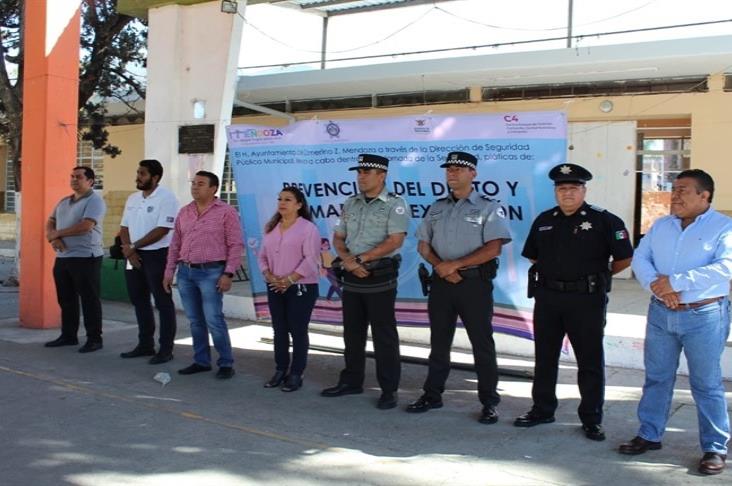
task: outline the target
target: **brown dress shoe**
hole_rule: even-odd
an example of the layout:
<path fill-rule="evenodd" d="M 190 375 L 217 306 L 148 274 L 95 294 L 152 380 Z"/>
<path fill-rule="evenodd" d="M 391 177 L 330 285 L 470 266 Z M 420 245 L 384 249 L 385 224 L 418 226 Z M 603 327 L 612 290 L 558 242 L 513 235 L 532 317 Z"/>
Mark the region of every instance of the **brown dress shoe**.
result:
<path fill-rule="evenodd" d="M 662 447 L 662 442 L 657 442 L 649 441 L 638 436 L 637 436 L 630 441 L 622 444 L 618 448 L 618 453 L 629 455 L 637 455 L 642 454 L 649 450 L 660 450 Z"/>
<path fill-rule="evenodd" d="M 698 471 L 703 474 L 708 475 L 714 475 L 719 474 L 726 468 L 726 455 L 713 452 L 706 452 L 700 461 Z"/>

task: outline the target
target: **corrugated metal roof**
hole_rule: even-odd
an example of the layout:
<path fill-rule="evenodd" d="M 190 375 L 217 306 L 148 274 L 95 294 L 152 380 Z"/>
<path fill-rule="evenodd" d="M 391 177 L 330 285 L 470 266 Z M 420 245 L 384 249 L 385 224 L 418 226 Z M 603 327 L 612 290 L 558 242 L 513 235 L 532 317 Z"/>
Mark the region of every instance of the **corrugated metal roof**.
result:
<path fill-rule="evenodd" d="M 305 12 L 317 14 L 323 16 L 330 16 L 350 14 L 412 6 L 416 5 L 440 3 L 455 0 L 272 0 L 267 2 L 277 6 L 292 8 Z"/>

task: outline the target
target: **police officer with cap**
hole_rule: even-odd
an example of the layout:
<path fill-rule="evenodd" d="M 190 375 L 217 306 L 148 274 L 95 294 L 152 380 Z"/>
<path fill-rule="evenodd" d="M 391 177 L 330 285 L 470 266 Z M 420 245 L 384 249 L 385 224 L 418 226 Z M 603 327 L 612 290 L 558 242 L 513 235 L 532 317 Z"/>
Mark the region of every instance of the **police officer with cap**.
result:
<path fill-rule="evenodd" d="M 451 191 L 450 195 L 433 203 L 417 232 L 419 254 L 433 267 L 432 281 L 428 304 L 431 338 L 428 375 L 423 387 L 424 394 L 405 410 L 411 413 L 419 413 L 443 406 L 442 396 L 450 369 L 450 353 L 458 315 L 462 321 L 471 343 L 478 380 L 478 395 L 483 407 L 479 422 L 489 424 L 495 423 L 499 417 L 496 411 L 500 398 L 497 390 L 498 374 L 492 325 L 493 305 L 493 283 L 502 246 L 511 241 L 503 210 L 498 204 L 479 194 L 473 187 L 473 181 L 477 174 L 477 158 L 466 152 L 450 152 L 441 167 L 446 169 L 446 181 Z"/>
<path fill-rule="evenodd" d="M 592 179 L 592 174 L 579 165 L 565 163 L 552 168 L 548 177 L 554 181 L 557 206 L 540 214 L 533 223 L 521 254 L 534 263 L 529 272 L 529 295 L 535 298 L 533 318 L 534 327 L 535 365 L 532 391 L 533 405 L 530 411 L 515 420 L 514 425 L 520 427 L 531 427 L 539 424 L 555 422 L 554 413 L 558 405 L 555 392 L 559 358 L 564 336 L 568 336 L 576 357 L 578 369 L 577 381 L 581 397 L 578 412 L 586 438 L 602 442 L 605 438 L 602 423 L 604 395 L 604 365 L 603 344 L 607 297 L 611 284 L 612 276 L 630 265 L 633 253 L 627 230 L 622 220 L 606 210 L 585 203 L 586 182 Z"/>
<path fill-rule="evenodd" d="M 400 258 L 397 252 L 402 245 L 409 225 L 409 217 L 405 199 L 387 191 L 385 183 L 389 162 L 387 158 L 371 154 L 360 154 L 358 158 L 358 165 L 348 170 L 358 170 L 357 182 L 360 193 L 347 199 L 343 207 L 341 218 L 334 231 L 333 245 L 341 262 L 343 289 L 342 299 L 345 352 L 345 367 L 340 374 L 338 384 L 322 391 L 321 396 L 330 397 L 362 393 L 365 374 L 365 350 L 369 323 L 371 327 L 376 363 L 377 379 L 382 391 L 376 406 L 380 409 L 396 408 L 400 371 L 399 338 L 396 325 L 395 306 L 398 269 Z"/>

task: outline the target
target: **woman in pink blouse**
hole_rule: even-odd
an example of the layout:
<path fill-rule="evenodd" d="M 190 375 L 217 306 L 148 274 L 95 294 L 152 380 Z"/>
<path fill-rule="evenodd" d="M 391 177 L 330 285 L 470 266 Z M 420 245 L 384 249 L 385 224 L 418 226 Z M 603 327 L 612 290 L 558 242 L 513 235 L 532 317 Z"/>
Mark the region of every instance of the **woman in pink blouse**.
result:
<path fill-rule="evenodd" d="M 274 333 L 276 372 L 264 386 L 268 388 L 278 387 L 284 383 L 281 389 L 287 392 L 295 391 L 301 387 L 309 346 L 308 327 L 312 311 L 319 294 L 320 236 L 317 228 L 313 222 L 307 202 L 303 193 L 295 187 L 286 187 L 279 193 L 277 211 L 265 227 L 265 233 L 258 256 L 259 268 L 268 284 L 268 301 Z M 292 336 L 292 361 L 289 355 L 290 336 Z"/>

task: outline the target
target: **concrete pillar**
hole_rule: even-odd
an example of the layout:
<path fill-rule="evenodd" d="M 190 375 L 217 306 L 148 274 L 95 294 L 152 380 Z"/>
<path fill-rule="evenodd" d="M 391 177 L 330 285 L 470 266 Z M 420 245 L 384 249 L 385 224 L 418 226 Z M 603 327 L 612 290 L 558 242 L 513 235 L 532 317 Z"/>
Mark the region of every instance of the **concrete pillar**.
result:
<path fill-rule="evenodd" d="M 23 114 L 21 238 L 20 259 L 20 318 L 22 326 L 36 328 L 58 327 L 60 323 L 60 310 L 57 304 L 52 276 L 52 267 L 55 255 L 45 238 L 45 223 L 58 200 L 70 193 L 69 174 L 75 165 L 77 145 L 79 50 L 80 46 L 80 0 L 35 0 L 25 2 Z"/>
<path fill-rule="evenodd" d="M 148 14 L 149 29 L 148 42 L 147 89 L 145 113 L 145 157 L 159 159 L 166 169 L 162 183 L 172 189 L 182 203 L 190 202 L 189 181 L 196 170 L 207 170 L 222 176 L 226 145 L 225 126 L 231 123 L 231 114 L 237 82 L 237 70 L 243 20 L 240 15 L 221 13 L 219 0 L 193 5 L 167 5 L 149 9 Z M 180 125 L 213 124 L 215 128 L 214 150 L 213 154 L 178 154 L 178 130 Z M 205 113 L 201 119 L 194 116 L 194 105 L 200 101 L 205 107 Z M 243 15 L 246 2 L 240 0 L 239 12 Z"/>

